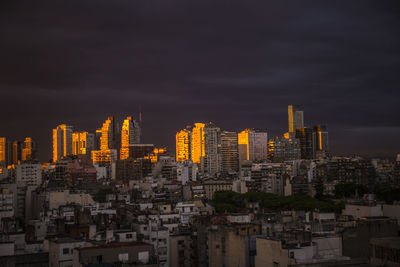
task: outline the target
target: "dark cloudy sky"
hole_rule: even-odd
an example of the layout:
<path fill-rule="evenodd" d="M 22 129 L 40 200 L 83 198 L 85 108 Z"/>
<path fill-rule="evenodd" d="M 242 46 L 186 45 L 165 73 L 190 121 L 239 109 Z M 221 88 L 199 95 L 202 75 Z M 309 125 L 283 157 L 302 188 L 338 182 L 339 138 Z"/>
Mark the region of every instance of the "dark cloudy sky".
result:
<path fill-rule="evenodd" d="M 287 130 L 287 104 L 301 104 L 304 110 L 306 124 L 310 126 L 321 123 L 328 126 L 332 153 L 341 155 L 354 154 L 391 157 L 400 152 L 400 72 L 400 1 L 287 1 L 233 1 L 197 0 L 168 1 L 98 0 L 30 1 L 4 0 L 0 4 L 0 135 L 21 139 L 25 136 L 32 136 L 39 144 L 39 152 L 43 160 L 49 159 L 51 154 L 51 129 L 62 123 L 72 124 L 78 130 L 93 130 L 101 125 L 107 115 L 113 115 L 121 119 L 127 115 L 137 116 L 139 103 L 143 106 L 144 142 L 166 145 L 173 151 L 176 131 L 196 121 L 213 121 L 226 130 L 241 130 L 247 127 L 266 128 L 272 136 L 280 135 Z"/>

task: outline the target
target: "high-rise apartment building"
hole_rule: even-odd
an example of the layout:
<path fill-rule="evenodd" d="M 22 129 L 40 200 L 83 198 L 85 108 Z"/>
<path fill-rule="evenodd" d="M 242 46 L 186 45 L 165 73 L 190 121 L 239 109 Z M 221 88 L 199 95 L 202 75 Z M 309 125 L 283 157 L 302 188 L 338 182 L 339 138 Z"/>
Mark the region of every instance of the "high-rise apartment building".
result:
<path fill-rule="evenodd" d="M 104 151 L 108 149 L 119 149 L 120 143 L 117 141 L 119 140 L 118 133 L 118 128 L 113 116 L 109 116 L 102 126 L 101 131 L 100 146 L 100 150 Z"/>
<path fill-rule="evenodd" d="M 304 126 L 304 119 L 303 112 L 304 111 L 300 110 L 300 106 L 296 105 L 289 105 L 288 108 L 288 119 L 289 127 L 288 132 L 293 136 L 296 131 L 297 128 L 303 128 Z"/>
<path fill-rule="evenodd" d="M 238 134 L 235 132 L 223 131 L 221 134 L 221 143 L 222 165 L 222 172 L 226 173 L 237 172 L 239 171 L 239 162 L 238 139 Z"/>
<path fill-rule="evenodd" d="M 0 137 L 0 168 L 2 167 L 6 167 L 6 147 L 7 141 L 6 137 Z"/>
<path fill-rule="evenodd" d="M 36 147 L 35 143 L 32 139 L 31 137 L 26 137 L 24 141 L 22 150 L 21 159 L 22 162 L 27 161 L 29 161 L 35 159 L 35 153 Z"/>
<path fill-rule="evenodd" d="M 94 149 L 95 141 L 95 136 L 93 133 L 89 133 L 85 131 L 83 132 L 74 132 L 72 135 L 72 154 L 77 156 L 78 155 L 86 155 L 90 157 L 91 157 L 91 153 Z"/>
<path fill-rule="evenodd" d="M 266 131 L 251 129 L 246 129 L 238 134 L 239 157 L 239 161 L 240 165 L 246 160 L 251 161 L 262 161 L 267 160 L 268 150 L 268 136 Z"/>
<path fill-rule="evenodd" d="M 176 161 L 187 161 L 191 159 L 191 132 L 189 127 L 187 128 L 182 130 L 176 133 Z"/>
<path fill-rule="evenodd" d="M 314 156 L 318 156 L 318 157 L 322 156 L 327 153 L 328 153 L 329 146 L 328 139 L 328 134 L 327 127 L 324 125 L 316 125 L 318 126 L 314 126 L 313 133 L 313 135 Z"/>
<path fill-rule="evenodd" d="M 20 163 L 22 158 L 21 159 L 22 153 L 22 146 L 20 141 L 16 140 L 12 142 L 12 164 L 18 164 Z"/>
<path fill-rule="evenodd" d="M 124 121 L 122 126 L 121 135 L 121 144 L 120 155 L 120 159 L 126 159 L 131 158 L 130 151 L 130 146 L 134 144 L 139 144 L 140 142 L 140 128 L 138 124 L 133 118 L 132 116 L 128 116 Z"/>
<path fill-rule="evenodd" d="M 293 139 L 289 138 L 278 138 L 277 136 L 277 138 L 269 140 L 268 145 L 268 158 L 273 161 L 276 162 L 280 162 L 292 160 L 299 160 L 301 157 L 300 142 L 298 139 L 294 138 Z"/>
<path fill-rule="evenodd" d="M 65 124 L 60 125 L 56 127 L 58 128 L 53 129 L 53 162 L 55 162 L 59 160 L 63 157 L 68 156 L 72 154 L 72 139 L 73 127 Z"/>
<path fill-rule="evenodd" d="M 297 128 L 296 131 L 296 135 L 295 137 L 300 140 L 301 158 L 304 159 L 313 159 L 314 157 L 313 133 L 313 132 L 312 128 L 304 127 L 302 128 Z"/>
<path fill-rule="evenodd" d="M 205 125 L 204 130 L 204 146 L 205 154 L 203 163 L 204 165 L 202 169 L 207 173 L 212 176 L 218 174 L 222 171 L 222 166 L 221 143 L 221 129 L 211 122 Z"/>
<path fill-rule="evenodd" d="M 191 154 L 192 158 L 192 162 L 195 163 L 199 164 L 201 162 L 201 158 L 205 156 L 205 149 L 204 134 L 204 130 L 205 124 L 203 123 L 195 123 L 195 127 L 192 129 Z"/>
<path fill-rule="evenodd" d="M 101 131 L 100 141 L 100 145 L 99 150 L 92 150 L 92 159 L 94 164 L 109 166 L 113 162 L 119 159 L 119 149 L 121 145 L 121 140 L 119 136 L 119 133 L 117 125 L 114 120 L 114 116 L 109 116 L 103 124 L 101 129 L 96 131 L 96 140 Z"/>

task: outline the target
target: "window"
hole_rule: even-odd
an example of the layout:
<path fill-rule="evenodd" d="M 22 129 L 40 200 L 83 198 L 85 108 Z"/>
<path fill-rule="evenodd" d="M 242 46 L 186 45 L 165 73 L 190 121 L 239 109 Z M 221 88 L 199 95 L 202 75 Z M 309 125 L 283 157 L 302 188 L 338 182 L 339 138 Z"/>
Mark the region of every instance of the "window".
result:
<path fill-rule="evenodd" d="M 98 255 L 97 258 L 97 263 L 101 264 L 102 262 L 102 255 Z"/>
<path fill-rule="evenodd" d="M 69 248 L 64 248 L 63 251 L 63 255 L 69 254 Z"/>
<path fill-rule="evenodd" d="M 132 238 L 132 234 L 126 234 L 126 238 Z"/>

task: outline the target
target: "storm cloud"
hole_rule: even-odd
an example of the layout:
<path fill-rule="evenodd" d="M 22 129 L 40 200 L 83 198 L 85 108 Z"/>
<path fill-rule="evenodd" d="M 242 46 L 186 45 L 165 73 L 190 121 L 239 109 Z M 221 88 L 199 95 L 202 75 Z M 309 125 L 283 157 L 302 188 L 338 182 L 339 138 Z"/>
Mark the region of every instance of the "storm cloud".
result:
<path fill-rule="evenodd" d="M 107 115 L 113 115 L 120 119 L 127 115 L 138 116 L 138 106 L 142 104 L 144 142 L 168 147 L 173 152 L 176 131 L 196 121 L 212 121 L 224 129 L 237 131 L 250 127 L 267 129 L 271 136 L 278 136 L 287 130 L 287 104 L 299 104 L 304 108 L 306 125 L 326 124 L 329 130 L 331 152 L 339 155 L 358 154 L 368 157 L 376 156 L 393 158 L 400 150 L 399 90 L 400 86 L 400 3 L 396 1 L 343 1 L 332 3 L 324 1 L 186 1 L 71 0 L 67 1 L 3 1 L 0 5 L 0 71 L 1 113 L 0 136 L 20 139 L 30 135 L 38 142 L 41 159 L 48 160 L 51 154 L 51 129 L 62 123 L 72 124 L 77 130 L 93 130 L 100 127 Z"/>

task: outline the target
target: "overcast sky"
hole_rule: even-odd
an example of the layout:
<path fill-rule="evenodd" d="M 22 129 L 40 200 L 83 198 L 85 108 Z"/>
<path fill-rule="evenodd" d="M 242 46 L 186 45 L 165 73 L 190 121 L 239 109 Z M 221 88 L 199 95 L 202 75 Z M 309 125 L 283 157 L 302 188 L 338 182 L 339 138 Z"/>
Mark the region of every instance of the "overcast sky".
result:
<path fill-rule="evenodd" d="M 0 110 L 1 116 L 0 135 L 12 139 L 32 136 L 38 143 L 41 160 L 48 160 L 51 156 L 51 129 L 62 123 L 73 125 L 75 129 L 92 131 L 100 126 L 108 114 L 120 119 L 128 115 L 138 116 L 138 105 L 142 104 L 144 142 L 165 146 L 174 152 L 175 132 L 197 121 L 213 121 L 223 129 L 240 131 L 246 128 L 266 128 L 272 137 L 287 131 L 287 104 L 299 104 L 304 109 L 305 125 L 326 124 L 329 131 L 331 152 L 340 155 L 357 154 L 368 157 L 377 156 L 394 158 L 400 151 L 400 1 L 285 1 L 217 1 L 206 0 L 158 1 L 106 0 L 30 1 L 3 0 L 0 4 Z"/>

